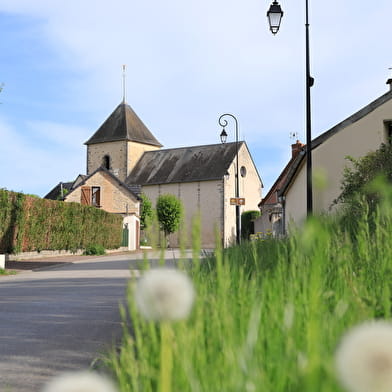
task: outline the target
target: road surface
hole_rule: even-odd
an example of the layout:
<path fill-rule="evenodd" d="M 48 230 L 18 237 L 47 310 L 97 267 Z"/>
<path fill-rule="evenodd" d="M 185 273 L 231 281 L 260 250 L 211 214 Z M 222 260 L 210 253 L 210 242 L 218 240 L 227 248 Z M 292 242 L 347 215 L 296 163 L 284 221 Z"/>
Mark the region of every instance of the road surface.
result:
<path fill-rule="evenodd" d="M 44 269 L 20 273 L 13 276 L 0 277 L 0 392 L 39 392 L 46 381 L 57 374 L 67 371 L 88 369 L 97 358 L 108 351 L 121 336 L 121 327 L 118 308 L 120 303 L 125 301 L 125 288 L 130 276 L 130 269 L 137 269 L 137 264 L 143 256 L 139 254 L 106 256 L 94 259 L 84 260 L 63 264 L 50 269 Z M 172 252 L 166 252 L 166 259 L 170 260 L 179 256 Z M 158 255 L 150 255 L 150 259 L 155 258 L 153 265 L 157 264 Z"/>

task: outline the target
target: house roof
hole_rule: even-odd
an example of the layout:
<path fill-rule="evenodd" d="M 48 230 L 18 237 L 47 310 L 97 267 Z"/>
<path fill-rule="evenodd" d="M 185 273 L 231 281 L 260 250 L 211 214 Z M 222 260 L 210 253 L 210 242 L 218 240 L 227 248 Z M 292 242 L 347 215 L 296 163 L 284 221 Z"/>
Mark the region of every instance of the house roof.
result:
<path fill-rule="evenodd" d="M 236 155 L 236 143 L 229 143 L 177 148 L 145 152 L 132 171 L 126 180 L 126 184 L 154 185 L 157 184 L 187 182 L 202 181 L 221 179 L 225 175 Z M 239 149 L 243 144 L 247 148 L 245 142 L 239 142 Z"/>
<path fill-rule="evenodd" d="M 102 172 L 104 173 L 116 181 L 120 187 L 124 188 L 127 192 L 131 194 L 136 200 L 140 200 L 140 198 L 133 190 L 110 171 L 103 167 L 100 167 L 90 174 L 91 175 L 84 176 L 83 180 L 78 182 L 72 189 L 71 191 L 85 184 L 87 180 L 93 176 L 98 172 Z"/>
<path fill-rule="evenodd" d="M 330 138 L 350 125 L 358 121 L 388 101 L 392 99 L 392 90 L 390 90 L 355 113 L 333 127 L 316 138 L 312 140 L 311 145 L 311 149 L 314 150 Z M 286 179 L 283 184 L 278 194 L 283 195 L 286 191 L 290 185 L 294 177 L 295 177 L 305 158 L 307 153 L 306 145 L 303 150 L 298 155 L 292 164 L 287 175 Z"/>
<path fill-rule="evenodd" d="M 266 195 L 257 206 L 260 207 L 266 205 L 273 205 L 278 202 L 276 195 L 284 185 L 287 178 L 298 159 L 298 155 L 303 155 L 303 149 L 294 156 L 290 160 L 284 168 L 270 189 Z M 304 145 L 301 144 L 303 148 Z"/>
<path fill-rule="evenodd" d="M 117 106 L 117 107 L 90 139 L 85 142 L 86 145 L 100 143 L 126 140 L 161 147 L 163 147 L 140 119 L 130 106 L 124 102 L 123 102 Z"/>
<path fill-rule="evenodd" d="M 59 200 L 59 199 L 61 195 L 61 187 L 63 190 L 67 190 L 68 192 L 71 190 L 74 183 L 74 181 L 72 182 L 61 182 L 54 187 L 46 196 L 43 197 L 46 199 L 55 200 Z"/>
<path fill-rule="evenodd" d="M 137 188 L 128 186 L 112 173 L 104 167 L 100 167 L 89 175 L 83 175 L 79 174 L 76 179 L 72 182 L 61 182 L 52 189 L 44 198 L 54 200 L 61 200 L 64 198 L 59 198 L 61 191 L 61 183 L 64 189 L 68 190 L 67 194 L 66 196 L 74 190 L 80 186 L 84 185 L 87 180 L 95 174 L 100 171 L 104 172 L 112 178 L 122 187 L 134 197 L 138 200 L 140 200 L 139 195 L 141 191 L 137 192 Z"/>

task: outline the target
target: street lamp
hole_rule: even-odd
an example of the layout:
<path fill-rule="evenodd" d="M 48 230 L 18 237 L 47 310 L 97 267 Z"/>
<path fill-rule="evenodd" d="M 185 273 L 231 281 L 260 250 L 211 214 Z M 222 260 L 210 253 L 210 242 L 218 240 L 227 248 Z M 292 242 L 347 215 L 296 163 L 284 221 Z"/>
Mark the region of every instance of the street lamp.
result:
<path fill-rule="evenodd" d="M 222 144 L 226 143 L 227 137 L 228 136 L 225 130 L 225 128 L 223 128 L 222 133 L 221 131 L 220 137 Z"/>
<path fill-rule="evenodd" d="M 268 12 L 267 11 L 267 15 L 269 22 L 271 32 L 275 35 L 278 31 L 280 26 L 281 20 L 283 16 L 283 11 L 282 11 L 280 6 L 277 1 L 273 1 Z"/>
<path fill-rule="evenodd" d="M 221 143 L 225 143 L 227 139 L 227 134 L 225 128 L 228 124 L 228 121 L 223 117 L 231 117 L 235 122 L 236 146 L 236 162 L 235 185 L 236 210 L 236 241 L 239 245 L 241 241 L 241 223 L 240 216 L 239 193 L 239 177 L 238 148 L 239 144 L 238 139 L 238 122 L 235 116 L 229 113 L 227 113 L 220 116 L 218 122 L 221 127 L 223 127 L 221 134 L 220 133 Z"/>
<path fill-rule="evenodd" d="M 306 35 L 305 40 L 306 38 L 306 166 L 307 170 L 306 179 L 307 209 L 307 217 L 311 216 L 313 212 L 312 176 L 312 163 L 311 140 L 311 105 L 310 88 L 314 85 L 314 80 L 310 73 L 309 27 L 309 13 L 308 0 L 305 0 L 306 6 L 305 29 Z M 281 20 L 283 13 L 277 1 L 273 1 L 267 14 L 271 30 L 273 34 L 277 33 L 279 29 Z"/>

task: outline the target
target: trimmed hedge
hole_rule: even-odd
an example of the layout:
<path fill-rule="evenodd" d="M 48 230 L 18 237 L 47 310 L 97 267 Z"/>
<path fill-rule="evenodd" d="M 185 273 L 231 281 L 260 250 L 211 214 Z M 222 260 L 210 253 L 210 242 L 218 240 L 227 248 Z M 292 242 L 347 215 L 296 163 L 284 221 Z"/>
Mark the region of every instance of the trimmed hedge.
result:
<path fill-rule="evenodd" d="M 80 204 L 49 200 L 0 189 L 0 253 L 17 253 L 25 251 L 58 250 L 67 250 L 74 251 L 78 249 L 83 249 L 92 244 L 99 244 L 108 249 L 116 248 L 120 246 L 122 238 L 122 216 L 111 214 L 91 206 L 84 206 Z"/>

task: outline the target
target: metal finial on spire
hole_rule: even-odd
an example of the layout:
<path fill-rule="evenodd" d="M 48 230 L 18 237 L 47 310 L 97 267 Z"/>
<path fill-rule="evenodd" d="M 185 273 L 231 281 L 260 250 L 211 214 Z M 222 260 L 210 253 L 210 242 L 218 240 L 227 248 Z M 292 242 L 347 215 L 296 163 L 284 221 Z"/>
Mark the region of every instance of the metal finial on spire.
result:
<path fill-rule="evenodd" d="M 127 102 L 126 101 L 126 65 L 124 64 L 122 65 L 123 73 L 122 77 L 123 79 L 123 103 Z"/>

